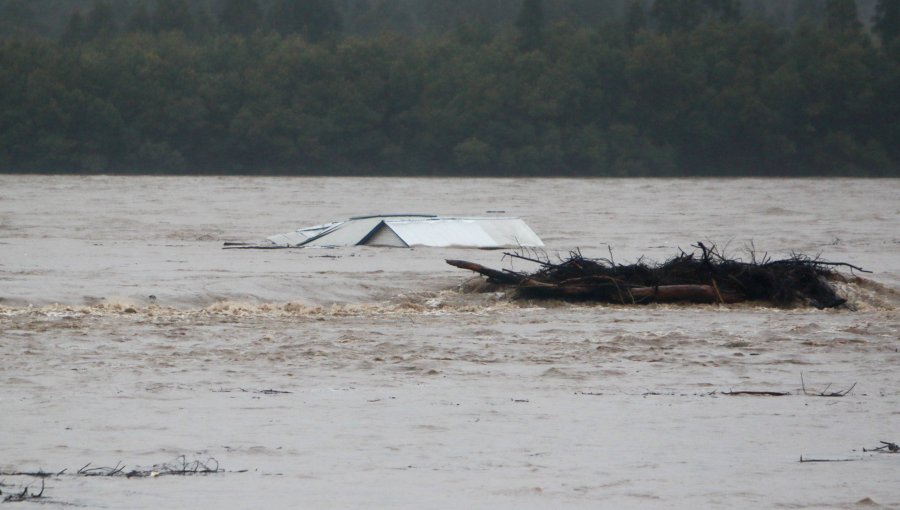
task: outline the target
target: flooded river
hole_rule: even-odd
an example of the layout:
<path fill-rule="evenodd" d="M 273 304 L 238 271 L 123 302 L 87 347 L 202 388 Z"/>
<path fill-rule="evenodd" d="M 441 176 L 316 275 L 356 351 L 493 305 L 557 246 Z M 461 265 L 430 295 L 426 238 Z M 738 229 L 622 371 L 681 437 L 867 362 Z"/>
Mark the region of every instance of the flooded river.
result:
<path fill-rule="evenodd" d="M 900 180 L 805 180 L 705 179 L 659 180 L 0 176 L 0 472 L 2 495 L 41 490 L 41 480 L 21 472 L 66 472 L 45 479 L 41 502 L 51 507 L 124 508 L 712 508 L 848 508 L 860 502 L 900 507 L 896 473 L 900 456 L 862 450 L 900 441 Z M 469 216 L 496 214 L 523 218 L 543 240 L 552 259 L 578 249 L 586 257 L 663 260 L 702 240 L 739 257 L 804 253 L 873 270 L 839 287 L 851 307 L 837 310 L 775 309 L 756 304 L 616 306 L 512 301 L 503 294 L 465 291 L 472 274 L 446 265 L 443 259 L 465 259 L 496 267 L 532 270 L 526 261 L 505 259 L 502 252 L 453 248 L 373 248 L 222 250 L 223 242 L 255 241 L 300 227 L 372 213 L 426 213 Z M 151 471 L 182 456 L 220 467 L 215 474 L 90 477 L 77 474 L 84 465 Z M 788 392 L 786 396 L 726 395 L 743 391 Z M 800 457 L 848 462 L 799 462 Z M 817 396 L 851 389 L 844 397 Z"/>

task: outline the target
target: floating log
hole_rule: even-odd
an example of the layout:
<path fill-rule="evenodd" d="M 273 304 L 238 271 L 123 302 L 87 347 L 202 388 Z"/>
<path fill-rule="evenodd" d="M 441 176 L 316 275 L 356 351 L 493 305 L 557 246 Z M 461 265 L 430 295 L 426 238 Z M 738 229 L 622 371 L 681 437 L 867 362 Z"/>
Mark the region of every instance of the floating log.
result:
<path fill-rule="evenodd" d="M 713 285 L 680 284 L 682 285 L 669 285 L 650 287 L 633 288 L 629 291 L 633 296 L 660 302 L 667 302 L 684 301 L 704 303 L 734 303 L 747 300 L 742 296 L 734 293 L 720 294 Z"/>
<path fill-rule="evenodd" d="M 460 268 L 470 270 L 486 276 L 497 283 L 509 284 L 514 285 L 518 284 L 522 281 L 523 277 L 514 273 L 509 273 L 488 268 L 482 265 L 477 263 L 459 260 L 446 260 L 447 264 Z"/>

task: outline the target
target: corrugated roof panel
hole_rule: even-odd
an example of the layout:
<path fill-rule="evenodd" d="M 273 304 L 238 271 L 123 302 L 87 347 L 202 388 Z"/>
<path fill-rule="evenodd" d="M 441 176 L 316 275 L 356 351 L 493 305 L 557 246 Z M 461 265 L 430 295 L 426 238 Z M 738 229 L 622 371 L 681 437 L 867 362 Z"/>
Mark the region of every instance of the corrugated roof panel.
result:
<path fill-rule="evenodd" d="M 344 222 L 337 227 L 327 231 L 319 236 L 308 241 L 302 246 L 352 246 L 357 244 L 372 232 L 383 220 L 379 217 L 374 217 Z"/>
<path fill-rule="evenodd" d="M 266 238 L 277 246 L 289 247 L 301 245 L 306 242 L 309 238 L 301 233 L 297 232 L 290 232 L 283 234 L 279 234 Z"/>
<path fill-rule="evenodd" d="M 394 213 L 390 214 L 376 215 L 371 215 L 351 217 L 349 221 L 364 219 L 376 218 L 387 219 L 418 219 L 437 218 L 437 216 L 432 214 L 420 214 L 414 213 L 410 214 L 404 213 Z"/>
<path fill-rule="evenodd" d="M 544 244 L 534 231 L 521 219 L 517 218 L 477 218 L 479 224 L 495 242 L 498 247 L 515 247 L 519 246 L 528 247 L 543 247 Z"/>
<path fill-rule="evenodd" d="M 266 239 L 278 246 L 293 247 L 302 245 L 319 235 L 344 223 L 345 222 L 333 222 L 327 224 L 301 228 L 295 231 L 271 236 Z"/>
<path fill-rule="evenodd" d="M 344 222 L 337 222 L 299 229 L 294 232 L 268 237 L 269 241 L 278 246 L 350 246 L 362 244 L 374 246 L 415 246 L 497 248 L 523 246 L 544 246 L 540 239 L 523 220 L 516 218 L 459 218 L 418 215 L 388 215 L 384 216 L 356 217 Z"/>
<path fill-rule="evenodd" d="M 481 227 L 477 221 L 462 219 L 436 219 L 432 220 L 404 221 L 388 221 L 384 222 L 409 246 L 431 246 L 436 247 L 467 246 L 483 248 L 495 247 L 494 241 Z"/>
<path fill-rule="evenodd" d="M 344 221 L 339 221 L 335 222 L 331 222 L 326 224 L 300 228 L 296 232 L 303 234 L 309 238 L 314 237 L 328 230 L 332 229 L 345 223 Z"/>

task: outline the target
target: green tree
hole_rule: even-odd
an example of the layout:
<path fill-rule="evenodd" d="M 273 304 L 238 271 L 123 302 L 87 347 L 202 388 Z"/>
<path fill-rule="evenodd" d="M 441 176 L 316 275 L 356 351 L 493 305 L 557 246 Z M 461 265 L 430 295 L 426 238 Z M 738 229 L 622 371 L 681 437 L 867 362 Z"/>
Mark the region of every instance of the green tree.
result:
<path fill-rule="evenodd" d="M 72 45 L 80 43 L 85 40 L 85 26 L 84 19 L 80 12 L 77 8 L 71 15 L 68 20 L 65 28 L 60 40 L 64 45 Z"/>
<path fill-rule="evenodd" d="M 655 19 L 660 31 L 667 33 L 678 31 L 691 31 L 706 21 L 737 22 L 741 17 L 740 5 L 737 0 L 656 0 L 651 9 L 651 15 Z"/>
<path fill-rule="evenodd" d="M 862 28 L 858 18 L 857 6 L 855 0 L 827 0 L 826 5 L 826 25 L 830 30 L 837 31 L 858 31 Z"/>
<path fill-rule="evenodd" d="M 396 0 L 376 0 L 371 3 L 364 2 L 354 3 L 352 9 L 345 9 L 344 19 L 345 29 L 348 34 L 373 36 L 383 31 L 397 32 L 406 35 L 411 35 L 415 33 L 415 27 L 413 22 L 411 10 Z"/>
<path fill-rule="evenodd" d="M 656 0 L 651 9 L 651 14 L 661 32 L 667 33 L 675 31 L 688 31 L 697 27 L 703 21 L 703 12 L 701 0 Z"/>
<path fill-rule="evenodd" d="M 763 0 L 753 0 L 750 4 L 749 10 L 749 16 L 758 20 L 769 20 L 768 4 Z"/>
<path fill-rule="evenodd" d="M 876 6 L 875 13 L 873 20 L 875 32 L 879 35 L 883 44 L 886 45 L 897 39 L 900 34 L 900 1 L 894 0 L 879 0 Z"/>
<path fill-rule="evenodd" d="M 0 35 L 12 36 L 12 35 L 35 34 L 41 32 L 43 28 L 30 1 L 31 0 L 8 0 L 0 5 Z"/>
<path fill-rule="evenodd" d="M 484 174 L 489 172 L 494 164 L 495 154 L 490 145 L 474 137 L 466 140 L 456 145 L 453 150 L 456 166 L 465 173 Z"/>
<path fill-rule="evenodd" d="M 331 35 L 339 33 L 342 27 L 342 22 L 333 0 L 277 0 L 270 11 L 270 19 L 272 27 L 282 34 L 288 34 L 297 33 L 303 35 L 308 41 L 318 42 Z"/>
<path fill-rule="evenodd" d="M 626 36 L 630 42 L 634 40 L 635 35 L 646 26 L 647 21 L 646 14 L 642 0 L 630 0 L 627 6 L 624 21 L 624 25 Z"/>
<path fill-rule="evenodd" d="M 628 44 L 624 24 L 589 25 L 576 20 L 553 23 L 542 30 L 539 51 L 522 51 L 517 33 L 495 36 L 490 25 L 470 20 L 454 30 L 415 39 L 393 34 L 312 42 L 306 35 L 257 30 L 245 36 L 189 37 L 179 30 L 115 33 L 100 43 L 58 44 L 32 36 L 0 39 L 0 171 L 261 172 L 386 174 L 395 172 L 502 175 L 690 175 L 715 173 L 740 175 L 851 174 L 898 175 L 900 159 L 900 43 L 871 44 L 866 36 L 807 22 L 790 32 L 752 16 L 734 23 L 716 3 L 698 0 L 699 23 L 689 30 L 645 31 Z M 600 16 L 583 1 L 556 0 L 544 2 L 549 20 L 569 12 Z M 522 5 L 521 0 L 491 0 L 492 7 L 479 8 L 479 0 L 465 0 L 464 6 L 491 23 L 495 5 Z M 421 16 L 433 0 L 396 0 L 398 7 Z M 455 2 L 442 0 L 432 4 L 448 10 Z M 346 13 L 349 3 L 334 3 Z"/>
<path fill-rule="evenodd" d="M 824 19 L 825 15 L 824 3 L 820 0 L 798 0 L 794 7 L 792 18 L 794 23 L 799 23 L 805 21 L 815 24 L 819 23 Z"/>
<path fill-rule="evenodd" d="M 257 0 L 225 0 L 219 19 L 222 26 L 229 33 L 248 35 L 252 33 L 261 27 L 262 17 L 262 12 Z"/>
<path fill-rule="evenodd" d="M 193 18 L 188 4 L 186 0 L 157 0 L 156 7 L 152 17 L 152 25 L 154 30 L 158 32 L 175 31 L 180 31 L 185 34 L 191 33 L 193 29 Z"/>
<path fill-rule="evenodd" d="M 126 30 L 130 32 L 151 32 L 153 27 L 153 22 L 145 1 L 141 0 L 130 15 L 126 24 Z"/>
<path fill-rule="evenodd" d="M 116 30 L 114 15 L 111 5 L 107 2 L 103 0 L 96 0 L 93 4 L 91 9 L 88 13 L 84 25 L 83 40 L 106 39 L 114 35 Z"/>
<path fill-rule="evenodd" d="M 742 18 L 742 10 L 740 0 L 706 0 L 708 16 L 715 20 L 728 23 L 734 23 L 739 22 Z"/>
<path fill-rule="evenodd" d="M 516 18 L 516 28 L 518 29 L 519 43 L 520 48 L 525 51 L 531 51 L 537 49 L 542 45 L 543 39 L 544 13 L 542 4 L 542 0 L 524 0 Z"/>
<path fill-rule="evenodd" d="M 195 40 L 202 40 L 218 32 L 218 24 L 216 19 L 210 12 L 204 4 L 199 3 L 194 5 L 191 11 L 191 26 L 186 34 Z"/>

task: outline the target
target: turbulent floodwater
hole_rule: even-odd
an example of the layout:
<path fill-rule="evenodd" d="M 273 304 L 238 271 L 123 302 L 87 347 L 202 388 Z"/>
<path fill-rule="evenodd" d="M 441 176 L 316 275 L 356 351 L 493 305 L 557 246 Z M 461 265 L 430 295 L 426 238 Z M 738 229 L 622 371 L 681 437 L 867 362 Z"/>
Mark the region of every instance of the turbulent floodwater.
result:
<path fill-rule="evenodd" d="M 40 491 L 40 480 L 13 472 L 67 472 L 44 480 L 43 504 L 115 508 L 197 507 L 202 508 L 533 508 L 726 507 L 847 508 L 860 502 L 900 507 L 896 474 L 900 455 L 862 452 L 885 441 L 900 442 L 900 293 L 900 180 L 632 180 L 93 177 L 0 176 L 0 472 L 0 492 Z M 494 267 L 510 267 L 500 251 L 368 248 L 276 250 L 221 250 L 225 241 L 254 241 L 299 227 L 373 212 L 485 215 L 490 211 L 523 218 L 542 237 L 551 256 L 579 248 L 584 256 L 663 260 L 702 240 L 747 258 L 747 248 L 775 257 L 801 252 L 874 270 L 841 286 L 852 307 L 840 310 L 778 310 L 755 305 L 623 307 L 510 301 L 502 294 L 465 292 L 469 274 L 444 264 L 446 258 L 467 259 Z M 188 460 L 216 460 L 223 473 L 139 478 L 78 476 L 81 466 L 152 470 L 183 455 Z M 779 391 L 789 396 L 728 396 L 727 391 Z M 800 463 L 800 457 L 853 462 Z M 814 396 L 852 388 L 845 397 Z"/>

